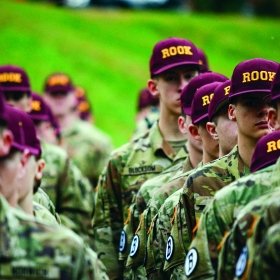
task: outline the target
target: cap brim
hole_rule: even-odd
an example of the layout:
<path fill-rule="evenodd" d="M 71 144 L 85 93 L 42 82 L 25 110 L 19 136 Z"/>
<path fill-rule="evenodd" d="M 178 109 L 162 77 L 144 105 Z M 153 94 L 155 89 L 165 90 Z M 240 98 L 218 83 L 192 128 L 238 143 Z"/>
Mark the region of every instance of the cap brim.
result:
<path fill-rule="evenodd" d="M 233 98 L 238 97 L 242 95 L 256 94 L 271 95 L 271 91 L 269 89 L 265 90 L 256 89 L 254 90 L 248 90 L 240 92 L 239 92 L 236 94 L 231 95 L 231 93 L 228 98 L 229 98 L 230 101 Z"/>
<path fill-rule="evenodd" d="M 208 121 L 208 113 L 205 114 L 194 120 L 192 120 L 193 124 L 197 124 L 203 121 Z"/>
<path fill-rule="evenodd" d="M 167 65 L 156 71 L 151 74 L 153 75 L 157 75 L 162 74 L 162 73 L 174 68 L 181 66 L 192 66 L 197 67 L 197 70 L 200 70 L 200 66 L 198 62 L 197 63 L 193 62 L 177 62 L 179 63 L 175 63 Z"/>

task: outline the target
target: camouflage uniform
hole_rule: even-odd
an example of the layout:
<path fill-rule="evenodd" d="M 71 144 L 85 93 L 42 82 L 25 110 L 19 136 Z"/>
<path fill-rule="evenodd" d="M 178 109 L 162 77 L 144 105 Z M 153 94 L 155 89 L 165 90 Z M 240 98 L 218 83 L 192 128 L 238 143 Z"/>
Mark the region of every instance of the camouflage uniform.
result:
<path fill-rule="evenodd" d="M 57 222 L 56 217 L 51 214 L 48 209 L 45 208 L 45 207 L 38 203 L 34 201 L 33 202 L 33 210 L 34 216 L 45 223 L 52 225 L 59 225 L 58 220 Z"/>
<path fill-rule="evenodd" d="M 118 149 L 112 154 L 107 167 L 103 171 L 98 184 L 96 197 L 94 218 L 93 218 L 95 250 L 101 255 L 101 257 L 108 269 L 110 277 L 119 277 L 119 271 L 117 261 L 117 255 L 119 244 L 120 233 L 124 222 L 127 218 L 128 208 L 132 201 L 133 197 L 139 189 L 142 184 L 148 179 L 155 176 L 173 164 L 176 155 L 169 143 L 163 140 L 156 122 L 153 127 L 146 134 L 134 141 L 125 145 Z"/>
<path fill-rule="evenodd" d="M 66 153 L 63 149 L 47 143 L 42 142 L 42 157 L 46 162 L 46 166 L 43 172 L 43 176 L 41 184 L 41 188 L 46 191 L 50 198 L 55 204 L 55 208 L 59 215 L 63 224 L 82 236 L 87 242 L 91 241 L 90 235 L 92 237 L 91 221 L 94 202 L 93 192 L 89 182 L 81 173 L 79 170 L 68 157 Z"/>
<path fill-rule="evenodd" d="M 219 191 L 207 207 L 202 215 L 198 225 L 198 229 L 195 237 L 190 246 L 190 249 L 195 249 L 198 255 L 199 261 L 188 274 L 188 279 L 214 279 L 217 266 L 217 259 L 224 238 L 230 230 L 240 210 L 252 200 L 274 189 L 278 186 L 278 177 L 280 165 L 280 160 L 274 166 L 270 166 L 250 175 L 240 179 Z"/>
<path fill-rule="evenodd" d="M 279 224 L 280 218 L 280 190 L 278 186 L 276 189 L 269 193 L 261 196 L 261 197 L 251 202 L 243 208 L 238 216 L 230 233 L 227 237 L 219 256 L 219 262 L 217 275 L 219 279 L 265 279 L 278 279 L 279 275 L 274 273 L 279 266 L 279 251 L 275 255 L 271 250 L 275 250 L 279 240 L 277 237 L 279 233 L 275 235 L 273 231 L 271 240 L 266 237 L 270 227 L 275 224 Z"/>
<path fill-rule="evenodd" d="M 95 188 L 98 180 L 98 178 L 107 162 L 109 155 L 112 150 L 112 146 L 111 141 L 108 136 L 96 127 L 84 121 L 77 120 L 68 128 L 62 130 L 62 141 L 65 148 L 69 156 L 79 168 L 82 172 L 90 181 L 93 188 Z"/>
<path fill-rule="evenodd" d="M 165 170 L 159 175 L 148 180 L 142 185 L 136 195 L 135 204 L 131 204 L 129 211 L 130 215 L 125 224 L 122 234 L 126 236 L 126 242 L 125 246 L 120 247 L 125 249 L 120 252 L 120 260 L 126 260 L 129 252 L 130 248 L 131 241 L 134 233 L 139 236 L 139 243 L 143 248 L 144 251 L 145 249 L 146 240 L 142 242 L 141 237 L 148 228 L 143 224 L 143 218 L 145 215 L 145 213 L 141 219 L 141 223 L 139 225 L 139 214 L 141 215 L 146 208 L 149 201 L 153 194 L 165 184 L 175 174 L 182 173 L 187 154 L 186 155 L 185 147 L 179 151 L 174 160 L 174 164 Z M 135 259 L 141 255 L 137 253 L 134 257 L 129 257 L 127 263 L 127 267 L 133 267 L 133 269 L 126 268 L 126 273 L 130 272 L 130 275 L 133 274 L 135 279 L 139 279 L 139 274 L 143 274 L 135 268 L 139 262 L 139 261 Z M 126 278 L 131 278 L 133 277 L 125 275 Z M 143 257 L 140 263 L 143 264 Z M 144 218 L 146 222 L 151 223 Z M 142 231 L 142 234 L 139 234 L 139 231 Z M 147 238 L 143 236 L 144 240 Z M 135 233 L 136 229 L 138 231 Z"/>
<path fill-rule="evenodd" d="M 79 280 L 84 279 L 108 279 L 103 266 L 97 258 L 95 253 L 87 247 L 86 247 L 81 238 L 69 230 L 61 226 L 59 228 L 44 224 L 35 220 L 30 216 L 18 209 L 11 208 L 0 194 L 0 236 L 0 279 L 75 279 Z"/>
<path fill-rule="evenodd" d="M 184 257 L 192 238 L 192 231 L 195 225 L 195 220 L 199 218 L 202 212 L 205 207 L 213 197 L 214 193 L 219 189 L 227 185 L 233 181 L 249 173 L 249 168 L 245 166 L 239 155 L 237 145 L 230 153 L 197 169 L 189 176 L 183 189 L 179 203 L 174 210 L 174 216 L 172 220 L 173 226 L 169 236 L 167 236 L 165 241 L 167 245 L 166 250 L 166 261 L 164 267 L 166 273 L 170 274 L 172 279 L 178 278 L 178 275 L 182 275 L 184 268 Z"/>

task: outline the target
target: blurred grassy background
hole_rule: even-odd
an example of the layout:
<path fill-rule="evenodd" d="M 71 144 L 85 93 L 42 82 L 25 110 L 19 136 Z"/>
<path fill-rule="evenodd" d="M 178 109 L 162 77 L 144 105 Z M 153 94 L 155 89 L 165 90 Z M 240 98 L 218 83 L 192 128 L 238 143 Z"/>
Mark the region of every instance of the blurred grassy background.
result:
<path fill-rule="evenodd" d="M 128 140 L 133 131 L 135 111 L 138 90 L 145 86 L 148 78 L 148 62 L 151 50 L 155 42 L 161 39 L 172 36 L 183 37 L 190 39 L 207 53 L 210 66 L 214 70 L 230 76 L 235 65 L 245 59 L 260 57 L 280 61 L 280 21 L 270 19 L 246 18 L 239 15 L 209 15 L 191 14 L 185 11 L 138 11 L 114 9 L 99 9 L 93 8 L 82 10 L 75 10 L 57 7 L 48 4 L 9 0 L 11 1 L 0 1 L 0 64 L 15 64 L 25 68 L 30 76 L 32 86 L 35 91 L 40 92 L 45 78 L 52 71 L 63 71 L 70 74 L 76 84 L 85 87 L 89 95 L 96 119 L 96 125 L 111 135 L 115 146 L 119 146 Z"/>

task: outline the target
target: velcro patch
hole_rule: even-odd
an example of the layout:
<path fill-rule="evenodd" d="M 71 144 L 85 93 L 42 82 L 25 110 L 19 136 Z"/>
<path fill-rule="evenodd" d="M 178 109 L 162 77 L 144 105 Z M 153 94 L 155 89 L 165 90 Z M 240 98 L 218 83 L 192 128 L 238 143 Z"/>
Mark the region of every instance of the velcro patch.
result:
<path fill-rule="evenodd" d="M 189 250 L 185 260 L 185 270 L 186 276 L 190 276 L 192 274 L 196 267 L 198 263 L 198 253 L 196 249 L 194 248 L 193 248 Z"/>

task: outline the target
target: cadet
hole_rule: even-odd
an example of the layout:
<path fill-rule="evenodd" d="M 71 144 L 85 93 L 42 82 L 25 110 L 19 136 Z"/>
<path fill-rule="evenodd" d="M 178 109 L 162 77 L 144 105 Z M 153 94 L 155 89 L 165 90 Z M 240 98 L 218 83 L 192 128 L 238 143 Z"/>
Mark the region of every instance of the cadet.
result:
<path fill-rule="evenodd" d="M 121 147 L 112 154 L 109 163 L 100 178 L 97 191 L 95 214 L 93 219 L 95 234 L 96 249 L 103 257 L 105 264 L 109 269 L 110 277 L 115 278 L 120 277 L 120 273 L 116 262 L 120 235 L 123 224 L 127 217 L 127 210 L 132 201 L 132 197 L 146 180 L 158 174 L 168 167 L 172 164 L 177 153 L 185 144 L 185 136 L 178 130 L 177 121 L 180 114 L 180 95 L 184 86 L 189 82 L 189 80 L 198 74 L 199 67 L 196 47 L 190 42 L 184 39 L 176 38 L 169 38 L 159 42 L 154 46 L 150 62 L 150 74 L 151 78 L 148 82 L 148 88 L 153 95 L 159 96 L 160 102 L 160 111 L 159 122 L 156 122 L 150 130 L 136 140 Z"/>
<path fill-rule="evenodd" d="M 178 190 L 167 199 L 159 210 L 157 216 L 153 222 L 152 229 L 149 236 L 149 245 L 148 259 L 150 254 L 150 258 L 155 260 L 154 261 L 152 274 L 154 279 L 163 277 L 167 277 L 167 273 L 163 271 L 165 259 L 167 258 L 168 262 L 172 260 L 171 256 L 175 253 L 172 244 L 166 258 L 165 256 L 166 250 L 166 246 L 170 243 L 168 237 L 171 233 L 171 229 L 176 213 L 174 210 L 183 190 Z M 197 89 L 192 102 L 191 113 L 192 123 L 189 127 L 192 134 L 201 136 L 203 149 L 202 156 L 202 163 L 204 164 L 217 158 L 219 154 L 219 142 L 210 135 L 207 130 L 208 112 L 208 106 L 215 90 L 221 83 L 217 82 L 213 82 L 202 86 Z M 207 96 L 209 102 L 205 102 Z M 149 260 L 149 262 L 153 262 L 153 260 Z M 147 263 L 150 267 L 151 264 Z M 188 173 L 192 175 L 192 172 Z M 149 270 L 152 270 L 151 266 Z"/>
<path fill-rule="evenodd" d="M 43 179 L 40 186 L 44 189 L 56 206 L 56 210 L 59 214 L 63 224 L 78 233 L 80 233 L 87 242 L 92 242 L 90 237 L 92 236 L 91 223 L 91 216 L 93 209 L 93 198 L 92 189 L 88 179 L 84 177 L 76 166 L 68 157 L 65 151 L 58 147 L 51 144 L 56 136 L 55 132 L 52 125 L 52 114 L 50 109 L 42 97 L 33 93 L 31 105 L 32 109 L 30 113 L 29 113 L 35 125 L 37 134 L 41 140 L 42 146 L 42 157 L 46 160 L 47 165 L 43 173 Z"/>
<path fill-rule="evenodd" d="M 216 171 L 212 165 L 211 173 L 204 177 L 200 176 L 191 178 L 187 182 L 185 200 L 189 201 L 193 200 L 193 190 L 197 179 L 202 184 L 209 187 L 209 191 L 214 191 L 234 181 L 240 177 L 250 173 L 248 168 L 252 159 L 252 155 L 257 141 L 271 130 L 268 124 L 268 116 L 270 88 L 278 66 L 277 63 L 264 59 L 256 58 L 239 63 L 235 68 L 232 75 L 229 97 L 229 117 L 237 122 L 238 134 L 237 147 L 225 157 L 216 162 L 221 164 L 226 158 L 231 159 L 226 168 L 222 165 Z M 223 215 L 231 211 L 228 205 L 234 205 L 234 196 L 229 197 L 226 193 L 232 188 L 228 187 L 221 191 L 219 195 L 225 195 L 225 199 L 216 209 L 217 199 L 216 195 L 199 221 L 197 234 L 190 247 L 185 263 L 186 275 L 191 279 L 198 277 L 213 277 L 215 272 L 212 266 L 216 269 L 217 261 L 217 255 L 224 232 L 222 228 L 222 237 L 216 227 L 221 225 L 221 220 L 218 226 L 214 221 L 213 213 L 208 213 L 219 209 L 219 215 Z M 210 261 L 209 250 L 211 250 L 211 263 Z M 211 221 L 211 226 L 208 225 L 208 221 Z M 246 182 L 250 185 L 250 180 Z M 242 199 L 240 199 L 240 204 L 242 204 Z M 215 189 L 211 187 L 212 183 Z M 218 178 L 216 174 L 220 174 Z M 194 220 L 193 226 L 196 224 Z"/>
<path fill-rule="evenodd" d="M 90 220 L 93 208 L 93 196 L 91 188 L 88 181 L 83 177 L 80 171 L 69 159 L 65 151 L 58 147 L 44 142 L 42 146 L 42 154 L 43 158 L 46 162 L 46 166 L 43 171 L 42 186 L 51 194 L 57 209 L 54 209 L 53 204 L 40 187 L 34 196 L 34 200 L 48 208 L 53 215 L 57 216 L 56 211 L 62 214 L 62 223 L 79 233 L 88 241 L 91 230 Z M 31 88 L 27 73 L 19 66 L 0 66 L 0 86 L 8 103 L 20 109 L 26 110 L 26 112 L 30 112 L 34 119 L 42 117 L 40 114 L 44 115 L 43 118 L 46 118 L 46 114 L 37 109 L 46 109 L 41 103 L 32 104 L 31 93 Z M 44 137 L 46 134 L 46 126 L 42 126 L 40 131 L 44 130 Z M 36 108 L 36 113 L 32 109 Z M 47 114 L 49 119 L 52 117 Z M 50 120 L 53 124 L 53 119 Z"/>
<path fill-rule="evenodd" d="M 59 124 L 61 129 L 62 145 L 65 149 L 70 157 L 83 173 L 90 181 L 93 189 L 96 187 L 98 177 L 107 161 L 112 148 L 111 141 L 108 136 L 96 127 L 80 119 L 77 114 L 77 104 L 75 94 L 75 88 L 69 76 L 63 73 L 54 73 L 47 76 L 44 86 L 44 99 L 50 107 Z"/>
<path fill-rule="evenodd" d="M 275 200 L 279 201 L 279 186 L 280 181 L 278 177 L 273 183 L 277 191 L 273 190 L 250 203 L 243 208 L 237 218 L 232 230 L 226 235 L 225 234 L 226 239 L 219 255 L 218 276 L 221 279 L 233 279 L 235 272 L 235 265 L 237 265 L 237 278 L 245 275 L 245 269 L 247 275 L 252 274 L 251 264 L 255 257 L 255 253 L 258 249 L 264 236 L 263 233 L 269 226 L 268 221 L 264 222 L 262 221 L 264 212 L 267 207 L 272 208 L 272 201 Z M 280 149 L 276 148 L 274 149 L 271 147 L 278 147 L 273 145 L 280 140 L 280 131 L 275 131 L 263 137 L 258 141 L 254 152 L 250 169 L 253 173 L 276 163 L 280 156 Z M 243 262 L 237 260 L 239 256 L 244 256 Z M 271 175 L 272 177 L 276 175 L 277 168 Z M 245 259 L 245 253 L 240 253 L 244 250 L 247 250 Z M 258 238 L 255 238 L 256 234 L 258 234 Z M 257 228 L 262 227 L 261 231 Z M 277 221 L 279 221 L 279 216 Z"/>
<path fill-rule="evenodd" d="M 95 253 L 86 247 L 82 240 L 75 234 L 63 227 L 46 225 L 33 219 L 32 216 L 26 214 L 20 210 L 10 207 L 5 199 L 6 198 L 12 207 L 18 205 L 18 197 L 23 190 L 20 190 L 17 183 L 7 184 L 7 181 L 17 181 L 26 172 L 16 169 L 20 166 L 13 164 L 7 164 L 5 173 L 2 168 L 4 163 L 2 160 L 7 161 L 7 157 L 14 153 L 13 149 L 24 149 L 24 158 L 28 160 L 26 157 L 29 152 L 37 154 L 38 152 L 37 140 L 33 137 L 19 137 L 15 134 L 15 138 L 19 142 L 13 142 L 13 135 L 11 131 L 6 128 L 8 121 L 13 121 L 15 132 L 24 128 L 26 124 L 24 117 L 24 123 L 16 121 L 18 116 L 24 114 L 20 112 L 16 117 L 7 112 L 5 107 L 3 98 L 1 93 L 0 98 L 0 155 L 1 159 L 0 178 L 0 204 L 1 240 L 0 253 L 1 257 L 0 264 L 0 278 L 7 279 L 34 279 L 34 277 L 42 279 L 60 279 L 64 277 L 68 279 L 108 279 L 104 270 L 103 265 L 99 262 Z M 25 144 L 34 141 L 31 148 Z M 22 130 L 19 136 L 25 135 Z M 32 128 L 32 122 L 29 122 Z"/>

